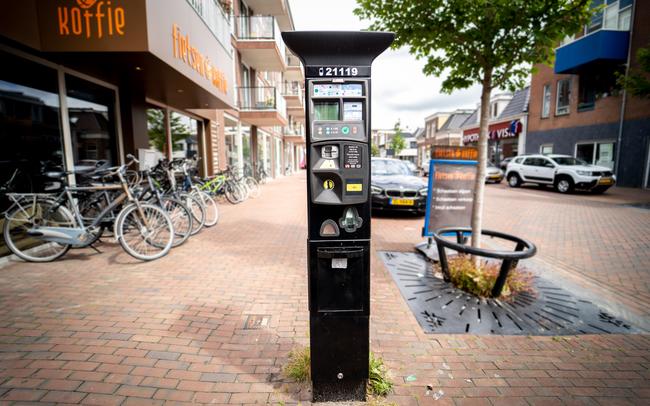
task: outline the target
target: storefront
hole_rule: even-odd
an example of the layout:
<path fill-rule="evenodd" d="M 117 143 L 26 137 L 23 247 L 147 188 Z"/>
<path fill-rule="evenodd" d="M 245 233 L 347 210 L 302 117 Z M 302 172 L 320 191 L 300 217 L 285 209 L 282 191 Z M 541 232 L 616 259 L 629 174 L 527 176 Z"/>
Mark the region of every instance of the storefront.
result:
<path fill-rule="evenodd" d="M 522 119 L 514 119 L 490 124 L 488 128 L 488 160 L 498 165 L 503 159 L 518 155 L 523 149 L 520 144 L 525 136 L 525 127 Z M 479 135 L 479 127 L 471 127 L 463 130 L 463 144 L 477 146 Z"/>
<path fill-rule="evenodd" d="M 156 0 L 117 0 L 107 1 L 55 0 L 46 1 L 26 0 L 5 5 L 0 21 L 0 135 L 3 147 L 0 153 L 0 182 L 19 178 L 13 190 L 42 191 L 47 189 L 47 180 L 41 175 L 45 169 L 64 168 L 68 170 L 102 159 L 114 165 L 124 162 L 124 154 L 155 150 L 156 156 L 171 158 L 201 156 L 203 173 L 214 170 L 211 145 L 224 126 L 211 124 L 216 110 L 233 107 L 232 50 L 229 36 L 221 35 L 224 27 L 229 32 L 225 15 L 220 20 L 205 3 L 214 6 L 212 1 L 173 1 L 163 7 Z"/>

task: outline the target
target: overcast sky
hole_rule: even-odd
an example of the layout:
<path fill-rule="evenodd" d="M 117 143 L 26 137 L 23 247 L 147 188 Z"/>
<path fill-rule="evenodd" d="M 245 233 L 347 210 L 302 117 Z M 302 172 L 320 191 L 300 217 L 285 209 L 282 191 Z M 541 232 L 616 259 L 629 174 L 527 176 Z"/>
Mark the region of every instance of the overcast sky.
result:
<path fill-rule="evenodd" d="M 388 50 L 374 61 L 372 71 L 373 87 L 372 128 L 392 128 L 395 122 L 400 119 L 403 127 L 407 127 L 413 130 L 424 125 L 424 117 L 439 111 L 448 111 L 460 108 L 475 108 L 480 99 L 480 88 L 476 86 L 462 91 L 457 91 L 450 95 L 440 93 L 441 78 L 425 76 L 421 71 L 425 61 L 419 61 L 409 54 L 407 48 L 395 51 Z M 355 0 L 289 0 L 296 30 L 360 30 L 368 27 L 369 23 L 359 19 L 352 13 L 356 5 Z"/>

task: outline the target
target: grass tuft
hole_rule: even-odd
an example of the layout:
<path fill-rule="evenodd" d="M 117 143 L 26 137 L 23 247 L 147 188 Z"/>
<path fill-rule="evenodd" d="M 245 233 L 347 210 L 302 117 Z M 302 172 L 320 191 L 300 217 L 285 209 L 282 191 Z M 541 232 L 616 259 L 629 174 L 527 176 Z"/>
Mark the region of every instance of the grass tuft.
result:
<path fill-rule="evenodd" d="M 463 255 L 459 255 L 448 260 L 449 269 L 451 281 L 454 286 L 462 290 L 473 294 L 480 297 L 490 297 L 492 289 L 494 285 L 500 270 L 500 264 L 482 261 L 477 269 L 470 256 Z M 506 280 L 500 299 L 506 299 L 511 298 L 518 293 L 525 292 L 532 292 L 532 276 L 527 272 L 516 268 L 511 270 Z"/>
<path fill-rule="evenodd" d="M 289 354 L 289 360 L 283 371 L 286 376 L 299 383 L 310 381 L 311 376 L 310 365 L 310 349 L 307 347 L 302 347 L 292 350 Z"/>
<path fill-rule="evenodd" d="M 391 391 L 393 387 L 393 382 L 389 379 L 387 368 L 386 368 L 382 359 L 377 357 L 371 352 L 369 360 L 369 365 L 368 394 L 376 396 L 387 396 Z"/>

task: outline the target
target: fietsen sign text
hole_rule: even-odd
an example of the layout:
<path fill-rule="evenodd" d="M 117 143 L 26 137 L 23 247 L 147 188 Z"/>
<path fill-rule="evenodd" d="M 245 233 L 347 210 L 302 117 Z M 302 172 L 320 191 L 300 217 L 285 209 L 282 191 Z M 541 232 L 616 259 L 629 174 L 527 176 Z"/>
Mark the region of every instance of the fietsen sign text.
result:
<path fill-rule="evenodd" d="M 100 39 L 105 36 L 123 36 L 125 32 L 126 21 L 124 8 L 120 6 L 114 6 L 111 1 L 83 0 L 76 0 L 76 6 L 57 6 L 58 24 L 58 31 L 60 36 L 71 36 Z"/>
<path fill-rule="evenodd" d="M 471 147 L 447 146 L 434 146 L 432 155 L 431 159 L 438 160 L 465 160 L 474 161 L 478 159 L 478 149 Z"/>
<path fill-rule="evenodd" d="M 215 67 L 209 59 L 195 47 L 191 45 L 189 34 L 183 36 L 179 27 L 174 23 L 172 27 L 173 49 L 173 56 L 182 60 L 202 76 L 209 80 L 211 84 L 225 94 L 227 93 L 228 87 L 227 79 L 223 72 Z"/>

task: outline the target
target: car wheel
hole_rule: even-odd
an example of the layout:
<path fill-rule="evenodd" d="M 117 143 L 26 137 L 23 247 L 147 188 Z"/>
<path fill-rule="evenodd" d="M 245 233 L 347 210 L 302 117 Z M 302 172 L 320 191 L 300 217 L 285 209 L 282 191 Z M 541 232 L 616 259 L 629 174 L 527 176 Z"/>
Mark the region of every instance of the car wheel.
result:
<path fill-rule="evenodd" d="M 574 183 L 572 179 L 568 177 L 564 176 L 557 179 L 556 178 L 555 185 L 555 190 L 560 193 L 567 194 L 572 192 L 574 188 Z"/>
<path fill-rule="evenodd" d="M 521 185 L 521 181 L 520 177 L 516 174 L 510 174 L 508 177 L 508 185 L 511 187 L 515 188 L 520 186 Z"/>

